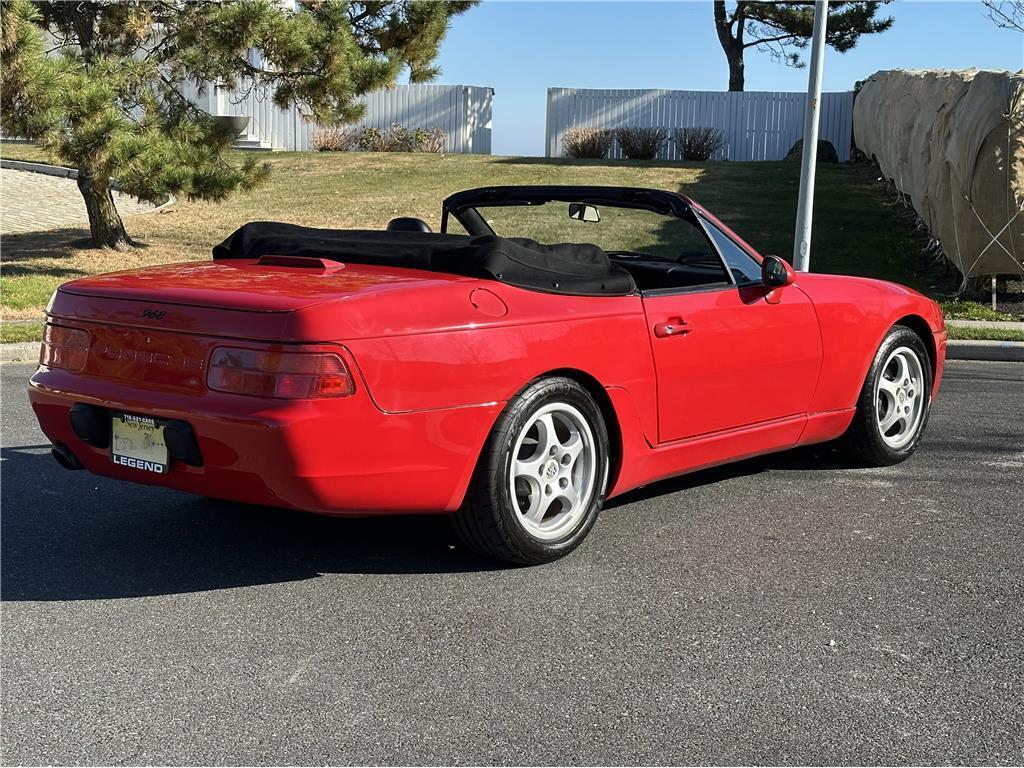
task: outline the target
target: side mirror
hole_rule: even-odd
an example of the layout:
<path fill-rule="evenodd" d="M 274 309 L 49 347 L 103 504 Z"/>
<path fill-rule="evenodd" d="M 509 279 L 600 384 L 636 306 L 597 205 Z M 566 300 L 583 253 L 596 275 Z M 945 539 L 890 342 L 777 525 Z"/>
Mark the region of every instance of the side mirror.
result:
<path fill-rule="evenodd" d="M 795 278 L 795 273 L 792 267 L 784 260 L 777 256 L 769 255 L 763 258 L 761 266 L 762 268 L 762 280 L 765 286 L 772 288 L 784 287 L 793 283 Z"/>
<path fill-rule="evenodd" d="M 568 209 L 569 218 L 575 220 L 592 223 L 600 222 L 601 219 L 599 211 L 595 206 L 579 203 L 570 203 Z"/>

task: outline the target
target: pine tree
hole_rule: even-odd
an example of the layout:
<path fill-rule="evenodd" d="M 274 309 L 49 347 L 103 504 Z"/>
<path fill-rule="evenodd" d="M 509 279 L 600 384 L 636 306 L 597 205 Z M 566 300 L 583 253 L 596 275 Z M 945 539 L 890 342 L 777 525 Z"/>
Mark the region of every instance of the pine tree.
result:
<path fill-rule="evenodd" d="M 35 140 L 58 161 L 76 168 L 94 245 L 121 248 L 133 245 L 113 202 L 112 183 L 126 193 L 155 202 L 173 194 L 191 199 L 220 200 L 235 190 L 247 190 L 267 178 L 269 166 L 253 157 L 236 161 L 228 152 L 236 136 L 228 125 L 184 97 L 186 84 L 214 84 L 243 94 L 253 88 L 264 89 L 282 109 L 294 104 L 321 124 L 357 121 L 364 109 L 357 97 L 373 90 L 394 85 L 405 67 L 414 83 L 431 79 L 439 73 L 433 64 L 452 17 L 468 10 L 476 1 L 303 2 L 294 11 L 273 0 L 232 0 L 200 3 L 175 0 L 80 2 L 36 2 L 12 0 L 1 5 L 0 125 L 5 133 Z"/>
<path fill-rule="evenodd" d="M 730 11 L 724 0 L 714 0 L 714 15 L 717 34 L 729 65 L 729 91 L 743 91 L 745 82 L 744 65 L 744 53 L 747 48 L 756 47 L 791 66 L 804 67 L 800 52 L 807 46 L 813 30 L 814 4 L 811 0 L 800 2 L 752 2 L 737 0 Z M 842 53 L 853 48 L 861 35 L 881 33 L 889 29 L 893 23 L 892 17 L 876 19 L 876 15 L 883 0 L 854 1 L 846 0 L 833 0 L 827 4 L 829 14 L 826 29 L 826 42 L 835 50 Z"/>

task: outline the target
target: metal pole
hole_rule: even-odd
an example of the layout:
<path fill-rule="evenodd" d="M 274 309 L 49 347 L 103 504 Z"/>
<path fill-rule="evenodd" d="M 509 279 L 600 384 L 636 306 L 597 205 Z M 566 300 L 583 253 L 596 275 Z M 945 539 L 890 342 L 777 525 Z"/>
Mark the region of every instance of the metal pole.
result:
<path fill-rule="evenodd" d="M 820 112 L 821 90 L 828 9 L 827 0 L 815 0 L 811 55 L 809 70 L 808 90 L 804 123 L 801 170 L 793 259 L 794 269 L 802 271 L 809 271 L 814 184 Z"/>

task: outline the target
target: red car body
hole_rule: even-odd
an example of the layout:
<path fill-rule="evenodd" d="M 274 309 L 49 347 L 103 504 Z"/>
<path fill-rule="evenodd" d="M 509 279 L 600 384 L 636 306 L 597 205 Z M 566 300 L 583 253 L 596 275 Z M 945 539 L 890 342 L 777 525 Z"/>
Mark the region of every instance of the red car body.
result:
<path fill-rule="evenodd" d="M 80 371 L 41 365 L 28 386 L 32 406 L 47 437 L 96 475 L 165 486 L 217 498 L 338 515 L 454 511 L 462 504 L 482 447 L 505 404 L 535 378 L 555 372 L 576 379 L 590 391 L 605 415 L 612 447 L 607 496 L 712 465 L 836 438 L 847 429 L 874 353 L 893 324 L 908 324 L 924 339 L 933 367 L 933 395 L 939 385 L 947 345 L 942 315 L 936 303 L 906 287 L 870 279 L 800 273 L 793 284 L 773 289 L 761 286 L 655 296 L 570 296 L 536 292 L 492 280 L 413 269 L 323 262 L 323 268 L 269 266 L 252 258 L 165 266 L 75 280 L 59 288 L 46 312 L 48 325 L 88 331 L 88 352 Z M 352 372 L 356 391 L 349 397 L 282 400 L 212 391 L 205 378 L 213 348 L 224 345 L 259 350 L 336 352 Z M 175 459 L 166 475 L 113 464 L 109 450 L 85 443 L 72 427 L 68 413 L 77 404 L 191 424 L 202 458 L 201 467 Z M 658 328 L 685 322 L 687 333 L 661 336 Z M 735 236 L 695 203 L 685 202 Z"/>

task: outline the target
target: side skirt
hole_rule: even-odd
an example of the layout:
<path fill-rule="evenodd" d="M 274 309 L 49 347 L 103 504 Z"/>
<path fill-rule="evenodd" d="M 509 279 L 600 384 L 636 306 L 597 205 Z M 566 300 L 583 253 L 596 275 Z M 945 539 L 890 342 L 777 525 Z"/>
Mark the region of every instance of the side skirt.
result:
<path fill-rule="evenodd" d="M 613 475 L 613 483 L 608 493 L 608 498 L 657 481 L 722 464 L 789 449 L 799 445 L 823 442 L 836 438 L 844 432 L 853 416 L 854 409 L 788 417 L 743 428 L 691 438 L 653 447 L 645 438 L 634 403 L 627 390 L 609 387 L 608 392 L 619 418 L 622 437 L 622 464 Z"/>

